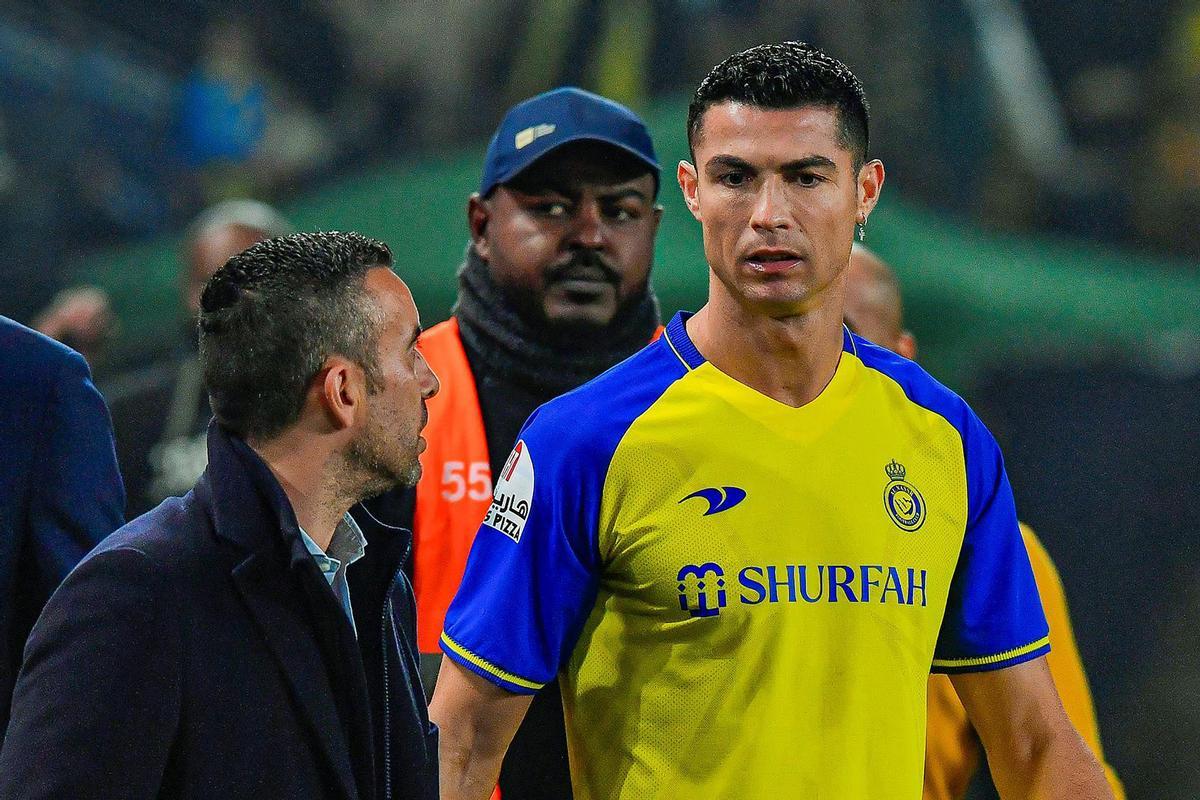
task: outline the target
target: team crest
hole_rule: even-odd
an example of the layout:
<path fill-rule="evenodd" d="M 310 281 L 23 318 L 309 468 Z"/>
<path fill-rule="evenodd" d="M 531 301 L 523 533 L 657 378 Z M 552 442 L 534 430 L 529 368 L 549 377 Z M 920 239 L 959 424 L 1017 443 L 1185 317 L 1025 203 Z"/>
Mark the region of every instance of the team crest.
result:
<path fill-rule="evenodd" d="M 926 514 L 926 506 L 923 498 L 917 489 L 905 480 L 906 470 L 904 466 L 893 459 L 884 469 L 890 480 L 885 488 L 884 499 L 885 509 L 892 520 L 900 529 L 910 532 L 918 530 L 924 522 Z"/>

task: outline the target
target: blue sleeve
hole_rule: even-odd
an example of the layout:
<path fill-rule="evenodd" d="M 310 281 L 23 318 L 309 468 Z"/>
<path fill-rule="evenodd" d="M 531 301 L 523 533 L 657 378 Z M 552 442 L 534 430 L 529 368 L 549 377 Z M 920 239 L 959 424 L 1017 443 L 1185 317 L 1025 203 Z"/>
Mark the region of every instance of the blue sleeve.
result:
<path fill-rule="evenodd" d="M 968 412 L 963 432 L 967 472 L 968 518 L 963 544 L 950 589 L 947 606 L 932 665 L 933 672 L 954 673 L 992 670 L 1012 666 L 1044 655 L 1050 650 L 1049 633 L 1026 549 L 1019 531 L 1012 491 L 1004 469 L 1003 460 L 995 440 L 973 413 Z"/>
<path fill-rule="evenodd" d="M 562 662 L 570 654 L 596 598 L 599 563 L 597 537 L 600 496 L 612 449 L 601 446 L 567 414 L 543 408 L 526 423 L 516 446 L 497 479 L 494 501 L 475 539 L 460 588 L 447 613 L 441 645 L 446 655 L 467 669 L 514 693 L 532 693 L 554 678 Z"/>
<path fill-rule="evenodd" d="M 100 541 L 123 524 L 125 494 L 117 463 L 109 414 L 103 399 L 92 382 L 86 363 L 76 353 L 70 353 L 54 383 L 44 430 L 39 432 L 40 444 L 35 460 L 29 521 L 28 553 L 32 560 L 43 602 L 77 563 Z"/>

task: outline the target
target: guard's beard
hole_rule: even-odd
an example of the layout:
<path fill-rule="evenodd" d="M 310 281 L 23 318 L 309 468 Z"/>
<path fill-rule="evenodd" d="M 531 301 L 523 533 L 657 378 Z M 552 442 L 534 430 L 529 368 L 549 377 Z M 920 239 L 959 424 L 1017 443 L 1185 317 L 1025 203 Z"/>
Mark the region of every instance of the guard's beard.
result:
<path fill-rule="evenodd" d="M 579 386 L 645 346 L 660 323 L 657 300 L 648 286 L 626 300 L 608 324 L 549 324 L 545 317 L 540 296 L 530 300 L 501 289 L 492 278 L 487 263 L 478 257 L 473 248 L 468 248 L 466 260 L 459 272 L 459 296 L 454 310 L 464 341 L 489 364 L 527 387 L 554 396 Z M 595 254 L 582 254 L 552 271 L 561 278 L 572 270 L 603 270 L 606 277 L 616 274 L 607 264 L 594 262 Z"/>

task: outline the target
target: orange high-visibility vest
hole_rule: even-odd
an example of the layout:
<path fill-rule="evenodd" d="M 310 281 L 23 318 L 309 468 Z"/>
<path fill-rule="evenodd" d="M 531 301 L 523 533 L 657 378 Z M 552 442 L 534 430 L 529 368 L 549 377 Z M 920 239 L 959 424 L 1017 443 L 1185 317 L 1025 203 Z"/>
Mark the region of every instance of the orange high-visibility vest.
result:
<path fill-rule="evenodd" d="M 475 381 L 462 342 L 458 321 L 453 317 L 424 331 L 417 345 L 442 385 L 438 394 L 427 402 L 429 418 L 423 434 L 428 447 L 420 457 L 423 472 L 417 487 L 413 527 L 414 547 L 413 582 L 417 608 L 417 640 L 420 653 L 437 653 L 446 612 L 460 584 L 473 540 L 492 500 L 493 486 L 486 435 Z M 663 329 L 660 325 L 650 341 L 657 339 Z"/>
<path fill-rule="evenodd" d="M 420 653 L 437 653 L 446 611 L 461 582 L 473 537 L 491 502 L 493 487 L 486 436 L 475 381 L 463 346 L 457 320 L 452 317 L 422 333 L 417 346 L 441 383 L 441 391 L 427 402 L 428 422 L 423 434 L 428 446 L 420 457 L 423 473 L 417 485 L 413 528 L 414 546 L 413 582 L 417 608 L 417 640 Z"/>

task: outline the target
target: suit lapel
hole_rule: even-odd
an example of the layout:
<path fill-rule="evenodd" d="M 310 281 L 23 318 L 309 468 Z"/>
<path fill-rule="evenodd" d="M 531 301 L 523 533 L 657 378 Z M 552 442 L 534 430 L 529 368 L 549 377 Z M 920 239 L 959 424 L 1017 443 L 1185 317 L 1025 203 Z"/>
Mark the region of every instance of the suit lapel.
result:
<path fill-rule="evenodd" d="M 334 701 L 334 692 L 311 622 L 311 615 L 295 574 L 281 570 L 261 554 L 253 553 L 233 570 L 232 577 L 290 689 L 293 700 L 307 722 L 344 798 L 354 800 L 358 798 L 350 754 Z"/>

